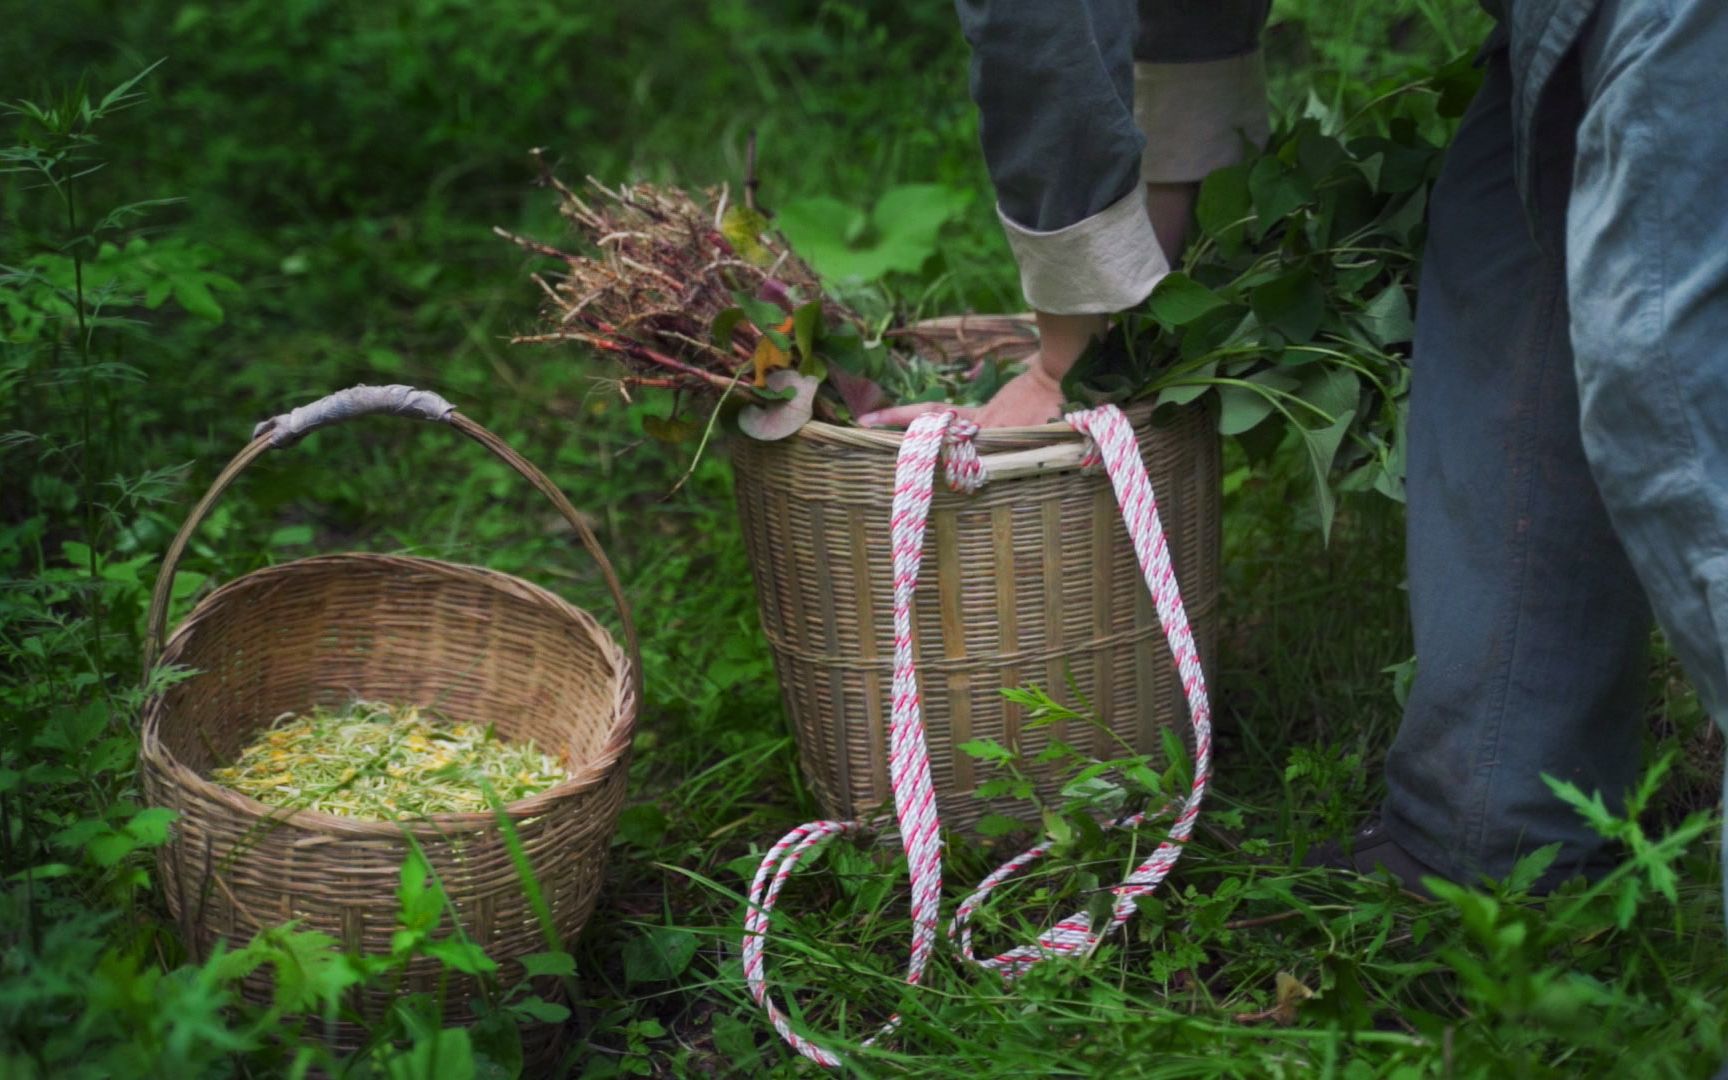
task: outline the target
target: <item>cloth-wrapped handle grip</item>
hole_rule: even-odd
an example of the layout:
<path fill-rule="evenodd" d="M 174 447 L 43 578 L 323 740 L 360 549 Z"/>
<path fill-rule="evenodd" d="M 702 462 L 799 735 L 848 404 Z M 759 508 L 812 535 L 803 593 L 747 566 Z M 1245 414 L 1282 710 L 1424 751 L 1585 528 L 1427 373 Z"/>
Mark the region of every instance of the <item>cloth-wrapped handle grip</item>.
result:
<path fill-rule="evenodd" d="M 271 447 L 280 448 L 291 446 L 315 430 L 365 415 L 384 414 L 444 423 L 455 410 L 455 406 L 437 393 L 404 385 L 396 384 L 380 386 L 359 385 L 332 393 L 316 401 L 261 422 L 254 428 L 254 438 L 269 434 Z"/>

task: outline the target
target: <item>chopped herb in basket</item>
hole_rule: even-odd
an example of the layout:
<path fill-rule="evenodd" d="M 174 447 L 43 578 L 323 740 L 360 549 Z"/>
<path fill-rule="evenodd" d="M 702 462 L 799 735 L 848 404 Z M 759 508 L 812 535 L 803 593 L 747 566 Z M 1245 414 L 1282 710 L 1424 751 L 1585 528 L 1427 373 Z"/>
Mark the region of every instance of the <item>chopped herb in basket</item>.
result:
<path fill-rule="evenodd" d="M 421 707 L 358 701 L 339 711 L 318 707 L 303 715 L 285 713 L 246 748 L 235 763 L 212 772 L 214 781 L 269 804 L 370 819 L 390 819 L 488 810 L 488 788 L 505 804 L 548 790 L 568 778 L 563 765 L 528 742 L 504 742 L 487 726 L 449 721 Z"/>

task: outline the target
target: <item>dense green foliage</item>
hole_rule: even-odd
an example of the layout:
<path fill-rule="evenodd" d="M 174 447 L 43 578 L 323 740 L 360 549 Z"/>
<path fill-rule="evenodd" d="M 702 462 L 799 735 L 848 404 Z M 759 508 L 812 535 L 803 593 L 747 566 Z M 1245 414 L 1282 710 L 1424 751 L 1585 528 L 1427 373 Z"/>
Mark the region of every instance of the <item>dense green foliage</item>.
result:
<path fill-rule="evenodd" d="M 762 844 L 810 815 L 760 632 L 723 456 L 708 455 L 672 497 L 689 460 L 644 434 L 665 407 L 620 402 L 580 353 L 510 349 L 502 340 L 534 321 L 531 265 L 489 230 L 558 235 L 525 151 L 543 144 L 566 173 L 736 185 L 754 129 L 767 206 L 853 207 L 858 220 L 894 185 L 939 184 L 958 201 L 914 270 L 897 251 L 878 288 L 917 311 L 1011 310 L 1018 299 L 976 149 L 963 52 L 947 6 L 804 0 L 541 5 L 527 2 L 72 1 L 9 8 L 0 62 L 0 306 L 0 1074 L 43 1077 L 276 1075 L 318 1064 L 354 1076 L 510 1075 L 522 1024 L 567 1022 L 565 1067 L 591 1076 L 794 1070 L 748 999 L 736 959 L 742 893 Z M 460 971 L 488 966 L 452 931 L 437 884 L 413 861 L 402 871 L 399 947 L 391 957 L 348 958 L 307 934 L 275 932 L 211 958 L 187 958 L 155 892 L 151 854 L 173 822 L 141 804 L 133 777 L 139 704 L 168 677 L 139 685 L 144 606 L 165 542 L 255 420 L 356 381 L 404 381 L 438 388 L 548 471 L 592 518 L 620 565 L 643 630 L 649 701 L 603 904 L 581 940 L 536 958 L 537 971 L 575 977 L 572 1015 L 515 987 L 494 986 L 472 1033 L 438 1032 L 423 1001 L 404 1001 L 364 1055 L 339 1063 L 317 1045 L 319 1021 L 357 981 L 390 979 L 410 955 L 434 955 Z M 817 1024 L 861 1032 L 896 1008 L 908 1018 L 902 1040 L 856 1058 L 867 1073 L 1436 1076 L 1709 1075 L 1727 1051 L 1722 912 L 1703 716 L 1665 663 L 1652 678 L 1652 750 L 1686 749 L 1622 817 L 1567 793 L 1628 855 L 1610 879 L 1541 900 L 1524 895 L 1541 855 L 1510 880 L 1421 905 L 1386 886 L 1290 869 L 1313 841 L 1345 832 L 1371 807 L 1407 661 L 1395 502 L 1345 499 L 1324 544 L 1308 498 L 1310 464 L 1296 445 L 1229 454 L 1218 780 L 1200 838 L 1127 938 L 1005 990 L 945 959 L 918 993 L 895 982 L 908 921 L 894 851 L 835 848 L 787 893 L 788 926 L 771 964 Z M 261 462 L 215 510 L 175 585 L 177 619 L 207 586 L 267 563 L 331 549 L 411 550 L 520 573 L 604 613 L 598 578 L 511 473 L 436 429 L 381 422 L 330 432 Z M 1281 2 L 1265 40 L 1281 117 L 1350 115 L 1473 46 L 1484 25 L 1469 0 L 1337 5 Z M 1009 899 L 1029 922 L 1120 872 L 1128 842 L 1098 836 L 1074 807 L 1050 807 L 1065 856 Z M 235 978 L 267 964 L 279 978 L 274 1008 L 238 1005 Z M 999 856 L 956 840 L 955 887 L 977 880 Z M 992 941 L 1025 933 L 1007 913 L 983 926 Z M 1319 266 L 1327 304 L 1359 308 Z M 1179 779 L 1130 773 L 1124 793 Z M 1194 275 L 1231 304 L 1235 285 Z"/>

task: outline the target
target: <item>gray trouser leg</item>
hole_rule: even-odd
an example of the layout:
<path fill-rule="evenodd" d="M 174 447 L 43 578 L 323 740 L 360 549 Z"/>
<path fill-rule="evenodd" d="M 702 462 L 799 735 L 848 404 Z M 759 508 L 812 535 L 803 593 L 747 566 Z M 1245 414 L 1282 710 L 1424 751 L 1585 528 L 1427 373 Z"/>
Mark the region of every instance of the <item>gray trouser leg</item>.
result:
<path fill-rule="evenodd" d="M 1455 880 L 1505 876 L 1519 855 L 1556 840 L 1566 845 L 1554 875 L 1568 875 L 1599 860 L 1601 841 L 1541 781 L 1546 772 L 1617 800 L 1636 771 L 1648 625 L 1645 603 L 1586 462 L 1568 321 L 1569 281 L 1558 235 L 1547 253 L 1533 241 L 1513 175 L 1512 81 L 1504 51 L 1491 54 L 1485 82 L 1451 148 L 1433 197 L 1419 298 L 1408 448 L 1408 570 L 1418 669 L 1401 728 L 1387 760 L 1386 826 L 1413 855 Z"/>

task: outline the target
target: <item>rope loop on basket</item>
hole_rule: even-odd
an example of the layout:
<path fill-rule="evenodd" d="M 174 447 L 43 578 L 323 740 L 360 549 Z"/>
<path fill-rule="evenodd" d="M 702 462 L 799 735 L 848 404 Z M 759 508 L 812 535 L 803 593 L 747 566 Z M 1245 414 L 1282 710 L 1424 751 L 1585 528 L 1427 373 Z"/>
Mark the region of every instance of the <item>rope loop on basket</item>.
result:
<path fill-rule="evenodd" d="M 943 436 L 945 478 L 950 490 L 972 495 L 983 486 L 987 479 L 984 467 L 976 449 L 975 438 L 980 429 L 976 422 L 948 413 L 948 421 Z"/>
<path fill-rule="evenodd" d="M 1153 891 L 1168 875 L 1193 831 L 1211 769 L 1210 707 L 1203 672 L 1182 602 L 1151 487 L 1129 422 L 1118 408 L 1108 405 L 1067 415 L 1067 423 L 1087 439 L 1086 465 L 1102 463 L 1110 480 L 1184 690 L 1194 733 L 1194 773 L 1189 795 L 1158 812 L 1176 812 L 1167 837 L 1113 891 L 1115 898 L 1107 924 L 1098 928 L 1085 910 L 1066 916 L 1032 942 L 987 959 L 975 955 L 971 920 L 991 891 L 1051 851 L 1048 843 L 1033 846 L 986 877 L 958 907 L 947 934 L 968 961 L 1012 980 L 1047 958 L 1088 953 L 1136 912 L 1135 899 Z M 892 510 L 894 660 L 889 765 L 897 821 L 911 877 L 912 936 L 905 982 L 919 984 L 937 940 L 941 893 L 940 829 L 912 648 L 912 611 L 937 463 L 941 459 L 950 489 L 973 494 L 989 479 L 975 446 L 978 425 L 949 410 L 919 416 L 904 434 L 897 460 Z M 767 988 L 763 955 L 773 907 L 787 879 L 803 857 L 837 837 L 860 834 L 873 826 L 863 821 L 817 821 L 795 828 L 769 849 L 752 882 L 744 926 L 743 967 L 749 989 L 784 1039 L 802 1055 L 829 1068 L 843 1063 L 836 1054 L 796 1031 Z M 1135 828 L 1146 820 L 1143 812 L 1113 822 L 1111 828 Z M 890 1035 L 901 1021 L 894 1015 L 864 1046 Z"/>

